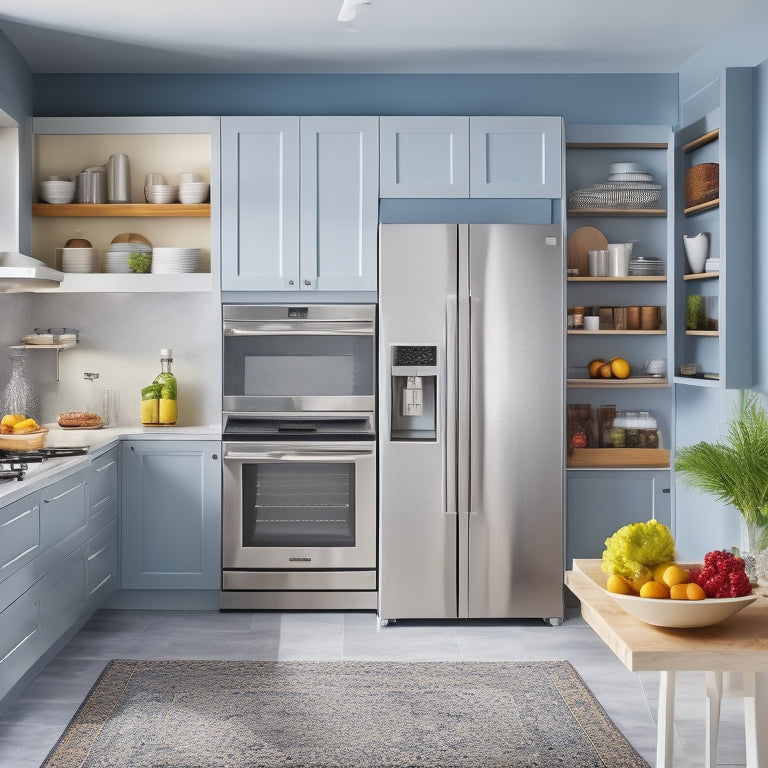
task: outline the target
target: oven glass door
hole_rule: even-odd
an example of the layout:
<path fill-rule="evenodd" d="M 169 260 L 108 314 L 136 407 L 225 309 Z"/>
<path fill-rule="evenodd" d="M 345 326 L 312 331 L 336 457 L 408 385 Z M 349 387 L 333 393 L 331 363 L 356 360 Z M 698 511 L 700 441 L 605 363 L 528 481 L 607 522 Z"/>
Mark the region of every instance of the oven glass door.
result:
<path fill-rule="evenodd" d="M 325 443 L 224 443 L 224 568 L 375 568 L 376 533 L 375 444 L 357 442 L 353 444 Z"/>

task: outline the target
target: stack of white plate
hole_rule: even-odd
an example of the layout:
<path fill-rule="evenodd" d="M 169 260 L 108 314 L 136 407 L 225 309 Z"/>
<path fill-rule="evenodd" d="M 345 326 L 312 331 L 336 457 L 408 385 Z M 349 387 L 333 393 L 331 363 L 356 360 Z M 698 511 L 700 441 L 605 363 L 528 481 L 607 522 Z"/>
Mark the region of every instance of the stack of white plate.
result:
<path fill-rule="evenodd" d="M 89 247 L 66 247 L 56 249 L 57 262 L 60 266 L 61 270 L 66 273 L 91 273 L 100 271 L 100 266 L 99 257 L 96 249 Z"/>
<path fill-rule="evenodd" d="M 155 204 L 161 204 L 176 203 L 178 196 L 178 185 L 157 184 L 144 187 L 145 197 L 148 203 Z"/>
<path fill-rule="evenodd" d="M 157 274 L 161 274 L 191 272 L 196 272 L 199 264 L 200 254 L 200 248 L 164 247 L 155 247 L 153 250 L 151 272 Z"/>
<path fill-rule="evenodd" d="M 104 261 L 104 272 L 111 273 L 129 273 L 131 271 L 128 265 L 128 258 L 130 253 L 152 253 L 152 248 L 143 242 L 127 242 L 111 243 L 109 252 L 105 254 Z"/>
<path fill-rule="evenodd" d="M 48 179 L 41 181 L 39 194 L 41 199 L 50 204 L 65 204 L 70 203 L 74 200 L 76 183 L 65 178 L 59 179 Z"/>
<path fill-rule="evenodd" d="M 197 204 L 205 202 L 208 197 L 209 191 L 209 184 L 204 182 L 182 182 L 179 185 L 178 193 L 179 201 L 183 204 Z"/>
<path fill-rule="evenodd" d="M 652 257 L 644 257 L 640 256 L 629 260 L 628 269 L 629 275 L 636 276 L 649 276 L 664 275 L 665 271 L 665 266 L 662 260 Z"/>

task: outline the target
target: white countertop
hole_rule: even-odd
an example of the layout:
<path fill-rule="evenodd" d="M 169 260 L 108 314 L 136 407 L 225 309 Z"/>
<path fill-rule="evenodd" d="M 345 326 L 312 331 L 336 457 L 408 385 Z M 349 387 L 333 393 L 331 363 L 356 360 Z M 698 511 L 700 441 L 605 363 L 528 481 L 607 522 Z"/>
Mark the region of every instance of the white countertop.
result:
<path fill-rule="evenodd" d="M 163 427 L 153 427 L 131 426 L 92 430 L 83 430 L 63 429 L 54 424 L 45 424 L 49 431 L 45 447 L 72 447 L 89 446 L 88 454 L 76 456 L 52 458 L 40 463 L 30 463 L 23 480 L 10 480 L 0 481 L 0 506 L 5 506 L 22 497 L 69 475 L 89 465 L 96 458 L 124 439 L 137 440 L 221 440 L 221 425 L 179 427 L 175 426 Z"/>

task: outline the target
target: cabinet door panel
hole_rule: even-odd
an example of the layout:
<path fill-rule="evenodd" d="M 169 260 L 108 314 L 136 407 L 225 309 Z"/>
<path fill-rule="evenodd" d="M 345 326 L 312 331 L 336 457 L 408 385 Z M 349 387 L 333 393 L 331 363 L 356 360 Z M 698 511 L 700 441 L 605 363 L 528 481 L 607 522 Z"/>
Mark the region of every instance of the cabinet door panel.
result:
<path fill-rule="evenodd" d="M 85 571 L 84 550 L 81 546 L 52 569 L 40 582 L 40 610 L 43 639 L 46 645 L 52 644 L 79 619 L 85 608 Z"/>
<path fill-rule="evenodd" d="M 90 602 L 100 602 L 111 592 L 116 588 L 118 575 L 117 570 L 117 522 L 113 521 L 89 540 L 85 546 L 86 590 L 86 599 Z"/>
<path fill-rule="evenodd" d="M 301 119 L 301 225 L 300 290 L 358 290 L 371 291 L 376 289 L 376 263 L 378 208 L 378 119 L 374 117 L 317 117 Z"/>
<path fill-rule="evenodd" d="M 511 198 L 561 198 L 562 158 L 562 119 L 558 117 L 472 117 L 470 121 L 470 197 Z"/>
<path fill-rule="evenodd" d="M 385 198 L 465 198 L 469 196 L 469 117 L 431 117 L 418 116 L 414 117 L 380 117 L 380 197 Z"/>
<path fill-rule="evenodd" d="M 299 220 L 299 119 L 291 117 L 222 119 L 222 289 L 227 290 L 298 290 Z"/>
<path fill-rule="evenodd" d="M 601 558 L 605 540 L 621 527 L 630 523 L 645 522 L 654 517 L 667 526 L 671 525 L 670 483 L 668 471 L 648 472 L 612 470 L 598 475 L 594 470 L 580 474 L 569 471 L 567 487 L 566 532 L 566 569 L 571 567 L 573 558 Z"/>
<path fill-rule="evenodd" d="M 41 643 L 40 634 L 40 605 L 37 596 L 37 590 L 33 587 L 0 613 L 0 697 L 6 694 L 10 689 L 36 661 L 40 652 Z"/>
<path fill-rule="evenodd" d="M 220 443 L 204 441 L 135 441 L 124 444 L 123 454 L 122 557 L 122 587 L 129 589 L 176 588 L 203 589 L 218 588 L 220 581 Z"/>

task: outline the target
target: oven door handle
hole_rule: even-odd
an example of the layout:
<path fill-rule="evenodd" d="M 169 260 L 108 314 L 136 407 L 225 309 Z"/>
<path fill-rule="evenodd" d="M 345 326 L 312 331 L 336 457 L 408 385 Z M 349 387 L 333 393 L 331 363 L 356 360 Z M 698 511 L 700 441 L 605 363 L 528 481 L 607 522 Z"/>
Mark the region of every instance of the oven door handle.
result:
<path fill-rule="evenodd" d="M 351 450 L 347 449 L 339 450 L 330 449 L 314 451 L 281 450 L 257 452 L 251 451 L 242 452 L 234 451 L 226 451 L 223 457 L 224 460 L 262 461 L 266 460 L 295 461 L 305 461 L 354 460 L 361 457 L 374 455 L 372 449 Z"/>
<path fill-rule="evenodd" d="M 361 335 L 372 336 L 374 332 L 374 324 L 367 322 L 360 323 L 346 321 L 326 322 L 274 322 L 237 324 L 229 322 L 224 322 L 224 336 L 254 337 L 259 336 L 304 335 Z"/>

